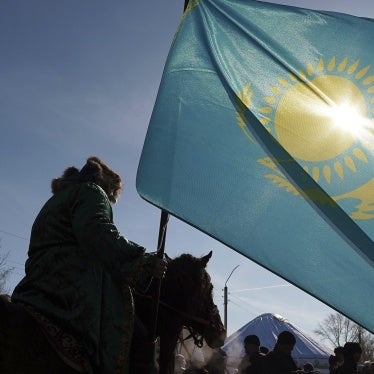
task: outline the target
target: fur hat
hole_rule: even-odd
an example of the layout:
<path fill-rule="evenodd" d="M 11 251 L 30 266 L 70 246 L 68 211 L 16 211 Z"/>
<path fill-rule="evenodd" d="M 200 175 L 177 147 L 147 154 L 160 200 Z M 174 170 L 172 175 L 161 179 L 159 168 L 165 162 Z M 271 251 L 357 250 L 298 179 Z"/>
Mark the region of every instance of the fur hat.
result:
<path fill-rule="evenodd" d="M 73 166 L 66 169 L 61 177 L 53 179 L 51 183 L 52 193 L 56 193 L 72 184 L 88 182 L 93 182 L 100 186 L 106 193 L 109 199 L 113 203 L 115 203 L 121 192 L 123 187 L 123 184 L 120 176 L 97 157 L 93 156 L 88 158 L 86 163 L 80 171 L 75 167 Z"/>

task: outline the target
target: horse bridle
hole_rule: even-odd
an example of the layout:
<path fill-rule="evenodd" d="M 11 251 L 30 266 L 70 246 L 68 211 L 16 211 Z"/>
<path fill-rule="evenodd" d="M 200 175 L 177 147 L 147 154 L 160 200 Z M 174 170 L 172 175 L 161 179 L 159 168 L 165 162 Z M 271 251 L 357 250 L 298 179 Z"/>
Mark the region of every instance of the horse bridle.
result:
<path fill-rule="evenodd" d="M 165 303 L 160 300 L 160 305 L 171 311 L 172 311 L 180 316 L 185 320 L 188 319 L 189 321 L 193 321 L 204 325 L 207 326 L 211 323 L 210 322 L 206 320 L 189 314 L 179 310 Z M 203 345 L 203 335 L 198 333 L 198 332 L 189 325 L 188 325 L 186 326 L 185 326 L 189 332 L 189 335 L 184 339 L 182 340 L 188 340 L 189 338 L 193 338 L 194 342 L 194 344 L 201 348 Z"/>
<path fill-rule="evenodd" d="M 206 328 L 212 325 L 214 321 L 214 317 L 219 313 L 217 306 L 213 304 L 213 308 L 209 312 L 209 320 L 199 317 L 190 314 L 173 307 L 166 303 L 160 300 L 160 305 L 173 312 L 177 314 L 183 318 L 185 322 L 195 322 L 199 324 L 204 326 L 202 334 L 200 333 L 193 327 L 189 323 L 184 323 L 184 325 L 187 329 L 189 331 L 189 335 L 183 340 L 187 340 L 191 338 L 194 340 L 194 344 L 200 348 L 203 346 L 203 342 Z M 205 299 L 207 293 L 211 290 L 212 286 L 211 284 L 205 287 L 206 290 L 200 299 Z M 190 274 L 181 270 L 178 271 L 186 277 L 191 278 Z"/>
<path fill-rule="evenodd" d="M 217 306 L 215 305 L 209 314 L 210 318 L 209 320 L 204 318 L 198 317 L 184 311 L 178 309 L 172 306 L 165 302 L 160 299 L 159 301 L 159 305 L 173 312 L 183 318 L 184 321 L 193 322 L 197 323 L 204 326 L 204 332 L 201 334 L 194 328 L 190 325 L 186 323 L 184 325 L 191 334 L 183 340 L 187 340 L 191 338 L 194 340 L 194 344 L 200 348 L 203 346 L 204 335 L 205 329 L 209 326 L 213 324 L 214 318 L 219 312 Z M 143 297 L 155 301 L 152 296 L 142 292 L 137 292 Z M 191 278 L 188 273 L 183 272 L 186 276 Z M 202 297 L 203 299 L 206 297 Z"/>
<path fill-rule="evenodd" d="M 182 317 L 186 321 L 192 322 L 196 322 L 200 324 L 205 326 L 205 328 L 212 325 L 213 317 L 219 312 L 217 306 L 215 306 L 210 314 L 210 320 L 198 317 L 177 309 L 166 303 L 161 300 L 159 300 L 160 305 L 171 311 L 172 311 Z M 184 326 L 186 327 L 190 334 L 182 340 L 187 340 L 191 338 L 194 340 L 194 344 L 200 348 L 203 346 L 204 333 L 201 334 L 197 331 L 191 325 L 185 324 Z"/>

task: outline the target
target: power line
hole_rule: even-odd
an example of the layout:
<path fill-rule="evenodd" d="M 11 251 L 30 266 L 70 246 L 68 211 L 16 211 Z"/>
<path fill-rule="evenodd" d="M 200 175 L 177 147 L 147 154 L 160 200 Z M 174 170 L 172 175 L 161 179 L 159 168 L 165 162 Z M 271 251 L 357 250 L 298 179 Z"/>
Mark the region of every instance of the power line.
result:
<path fill-rule="evenodd" d="M 7 262 L 11 262 L 22 267 L 23 269 L 24 265 L 24 264 L 11 260 L 6 260 L 8 259 L 4 260 Z"/>
<path fill-rule="evenodd" d="M 22 274 L 14 271 L 11 271 L 11 274 L 15 274 L 23 277 L 25 276 L 25 273 Z"/>
<path fill-rule="evenodd" d="M 0 228 L 0 232 L 1 232 L 7 235 L 21 239 L 28 241 L 28 239 L 23 237 L 19 235 L 8 232 L 1 229 Z"/>
<path fill-rule="evenodd" d="M 243 305 L 236 302 L 232 300 L 229 300 L 231 303 L 243 309 L 244 311 L 249 312 L 249 309 L 245 308 Z"/>
<path fill-rule="evenodd" d="M 231 295 L 231 298 L 234 298 L 238 300 L 243 304 L 243 303 L 246 304 L 252 308 L 254 306 L 246 300 L 242 298 L 235 295 Z M 233 303 L 234 303 L 231 299 L 229 300 Z"/>

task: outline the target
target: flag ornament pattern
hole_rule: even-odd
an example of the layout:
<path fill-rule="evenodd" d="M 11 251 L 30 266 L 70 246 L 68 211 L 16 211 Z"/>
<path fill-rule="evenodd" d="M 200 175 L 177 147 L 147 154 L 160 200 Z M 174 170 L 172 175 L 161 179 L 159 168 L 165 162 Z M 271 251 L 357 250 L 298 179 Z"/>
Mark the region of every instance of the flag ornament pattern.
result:
<path fill-rule="evenodd" d="M 208 234 L 319 299 L 374 332 L 372 291 L 374 287 L 374 73 L 373 20 L 338 13 L 317 11 L 246 0 L 193 0 L 185 11 L 171 47 L 145 141 L 137 174 L 137 190 L 143 198 Z"/>

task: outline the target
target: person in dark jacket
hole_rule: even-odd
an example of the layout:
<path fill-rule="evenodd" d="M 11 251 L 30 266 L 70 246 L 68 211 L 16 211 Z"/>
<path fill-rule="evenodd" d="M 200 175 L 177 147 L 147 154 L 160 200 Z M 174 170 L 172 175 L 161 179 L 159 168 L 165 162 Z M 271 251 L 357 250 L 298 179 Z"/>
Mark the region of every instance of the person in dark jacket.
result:
<path fill-rule="evenodd" d="M 247 335 L 244 340 L 244 346 L 246 354 L 241 361 L 238 367 L 238 374 L 262 374 L 263 372 L 264 359 L 265 355 L 259 352 L 260 345 L 260 341 L 257 335 Z"/>
<path fill-rule="evenodd" d="M 362 352 L 361 345 L 360 347 L 359 343 L 353 342 L 346 342 L 343 348 L 344 361 L 342 365 L 336 370 L 336 374 L 357 374 L 358 370 L 357 365 L 360 359 Z"/>
<path fill-rule="evenodd" d="M 329 370 L 330 374 L 336 374 L 337 369 L 343 364 L 344 360 L 344 348 L 341 346 L 339 346 L 334 349 L 334 355 L 331 355 L 329 358 Z"/>
<path fill-rule="evenodd" d="M 278 335 L 276 343 L 273 350 L 268 353 L 265 357 L 265 367 L 264 374 L 289 374 L 297 371 L 297 367 L 291 355 L 291 353 L 296 343 L 296 338 L 291 332 L 287 331 L 283 331 Z"/>
<path fill-rule="evenodd" d="M 27 261 L 25 267 L 25 276 L 16 287 L 12 295 L 12 302 L 25 308 L 36 322 L 46 339 L 69 368 L 79 372 L 109 374 L 117 373 L 122 374 L 128 373 L 128 357 L 132 334 L 134 315 L 132 288 L 150 276 L 161 278 L 166 270 L 166 260 L 159 259 L 155 254 L 145 253 L 145 248 L 122 237 L 113 222 L 111 203 L 115 203 L 122 190 L 122 181 L 119 175 L 97 157 L 89 157 L 81 171 L 74 167 L 67 168 L 61 177 L 52 180 L 52 196 L 44 205 L 35 220 L 32 229 Z M 25 371 L 14 368 L 13 373 L 20 373 Z"/>

